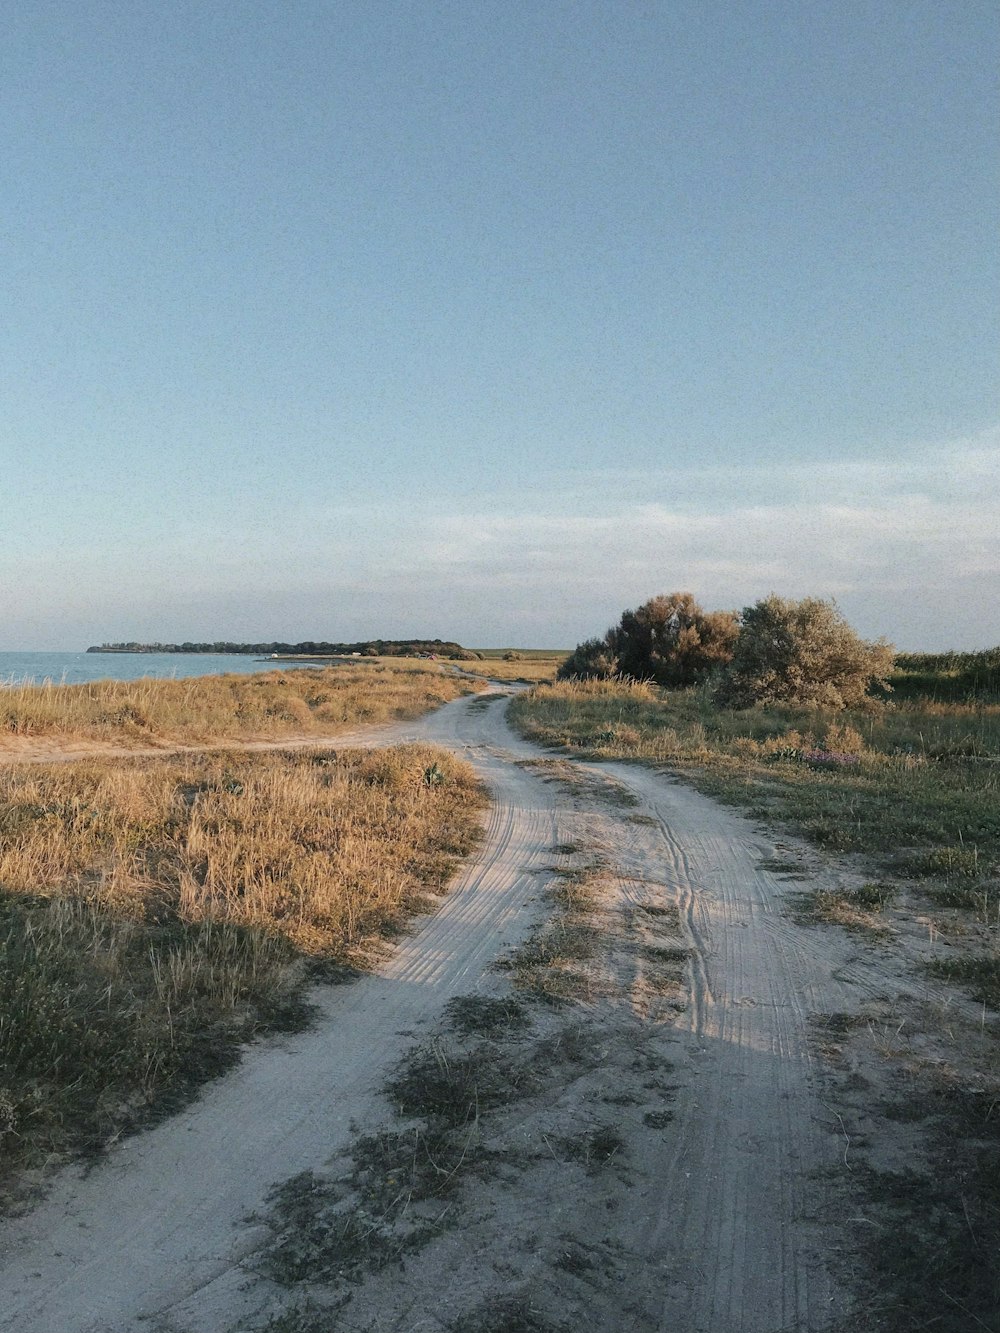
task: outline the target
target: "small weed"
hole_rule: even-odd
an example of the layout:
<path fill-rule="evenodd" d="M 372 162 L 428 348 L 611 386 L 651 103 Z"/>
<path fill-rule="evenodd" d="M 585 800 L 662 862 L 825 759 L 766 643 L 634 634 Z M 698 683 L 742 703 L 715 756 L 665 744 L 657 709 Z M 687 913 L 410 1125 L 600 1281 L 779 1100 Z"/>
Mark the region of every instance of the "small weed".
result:
<path fill-rule="evenodd" d="M 850 904 L 866 910 L 878 912 L 882 911 L 898 898 L 898 886 L 884 883 L 866 883 L 856 888 L 844 891 L 843 896 Z"/>
<path fill-rule="evenodd" d="M 350 1190 L 343 1182 L 327 1180 L 307 1171 L 283 1183 L 272 1192 L 267 1220 L 274 1233 L 274 1240 L 257 1261 L 258 1271 L 280 1285 L 289 1286 L 302 1282 L 334 1284 L 357 1280 L 363 1271 L 375 1271 L 398 1259 L 408 1250 L 418 1247 L 429 1239 L 431 1228 L 424 1220 L 401 1225 L 401 1208 L 387 1214 L 374 1215 L 354 1199 Z"/>
<path fill-rule="evenodd" d="M 843 1039 L 851 1032 L 867 1025 L 867 1020 L 864 1015 L 841 1012 L 834 1012 L 827 1014 L 819 1014 L 812 1017 L 811 1024 L 815 1031 L 825 1036 L 836 1039 Z"/>
<path fill-rule="evenodd" d="M 690 949 L 683 946 L 671 946 L 647 945 L 641 947 L 641 955 L 652 962 L 661 964 L 672 963 L 685 963 L 690 956 Z"/>
<path fill-rule="evenodd" d="M 579 1244 L 570 1243 L 553 1261 L 553 1266 L 561 1270 L 577 1276 L 594 1271 L 596 1266 L 595 1262 Z"/>
<path fill-rule="evenodd" d="M 495 702 L 503 696 L 497 695 L 475 697 L 466 706 L 468 711 L 478 713 L 488 711 Z"/>
<path fill-rule="evenodd" d="M 959 984 L 966 988 L 975 1000 L 1000 1012 L 1000 954 L 985 954 L 956 959 L 940 960 L 928 964 L 929 971 L 934 975 Z"/>
<path fill-rule="evenodd" d="M 448 1333 L 567 1333 L 567 1326 L 562 1323 L 555 1323 L 545 1315 L 543 1311 L 532 1305 L 529 1298 L 521 1296 L 499 1296 L 488 1300 L 466 1315 L 460 1316 L 447 1325 Z"/>
<path fill-rule="evenodd" d="M 351 1182 L 360 1205 L 389 1221 L 400 1216 L 411 1203 L 446 1197 L 458 1186 L 461 1169 L 479 1161 L 481 1154 L 476 1121 L 467 1122 L 460 1133 L 453 1132 L 454 1127 L 432 1119 L 424 1125 L 401 1131 L 386 1130 L 364 1136 L 356 1141 L 352 1149 L 353 1169 Z"/>
<path fill-rule="evenodd" d="M 626 1148 L 625 1140 L 617 1129 L 612 1125 L 597 1125 L 579 1136 L 566 1136 L 558 1141 L 566 1157 L 595 1170 L 607 1165 Z"/>
<path fill-rule="evenodd" d="M 469 1050 L 448 1049 L 439 1041 L 413 1051 L 386 1086 L 386 1093 L 404 1116 L 431 1118 L 450 1128 L 460 1128 L 479 1116 L 481 1111 L 494 1108 L 514 1100 L 525 1093 L 526 1075 L 501 1056 L 496 1047 L 484 1042 Z"/>
<path fill-rule="evenodd" d="M 336 1333 L 340 1323 L 337 1311 L 341 1307 L 342 1301 L 333 1306 L 321 1306 L 312 1301 L 307 1301 L 270 1318 L 266 1324 L 261 1328 L 260 1333 Z"/>
<path fill-rule="evenodd" d="M 464 1036 L 477 1035 L 500 1039 L 520 1033 L 528 1026 L 528 1015 L 524 1004 L 515 998 L 508 996 L 497 998 L 482 996 L 468 995 L 453 998 L 445 1007 L 446 1022 L 452 1031 Z"/>
<path fill-rule="evenodd" d="M 576 1023 L 561 1028 L 551 1037 L 537 1044 L 534 1055 L 534 1062 L 539 1070 L 548 1070 L 560 1066 L 569 1070 L 591 1069 L 600 1059 L 599 1049 L 595 1046 L 592 1028 L 586 1023 Z"/>
<path fill-rule="evenodd" d="M 546 923 L 516 950 L 493 965 L 499 970 L 510 973 L 515 986 L 538 999 L 557 1004 L 576 999 L 585 999 L 590 993 L 592 983 L 587 971 L 579 965 L 591 961 L 598 953 L 600 933 L 595 925 L 568 913 L 563 917 Z"/>
<path fill-rule="evenodd" d="M 937 906 L 973 912 L 984 922 L 996 916 L 996 907 L 998 892 L 996 885 L 977 883 L 963 883 L 955 881 L 942 885 L 926 888 L 924 892 Z"/>
<path fill-rule="evenodd" d="M 597 884 L 593 873 L 589 868 L 563 871 L 553 867 L 554 882 L 547 886 L 545 894 L 565 913 L 579 916 L 593 911 L 597 900 Z"/>
<path fill-rule="evenodd" d="M 801 924 L 827 923 L 839 925 L 849 930 L 883 933 L 887 928 L 878 916 L 893 900 L 897 891 L 893 886 L 878 884 L 867 884 L 854 889 L 822 889 L 809 893 L 797 894 L 790 904 L 791 915 Z"/>
<path fill-rule="evenodd" d="M 643 1123 L 648 1127 L 655 1129 L 663 1129 L 674 1119 L 674 1113 L 669 1109 L 664 1109 L 646 1112 L 643 1117 Z"/>
<path fill-rule="evenodd" d="M 679 909 L 673 904 L 657 904 L 643 903 L 639 905 L 642 912 L 647 915 L 656 918 L 670 918 L 671 920 L 679 922 L 680 916 Z"/>
<path fill-rule="evenodd" d="M 905 863 L 906 870 L 912 875 L 918 877 L 940 877 L 948 879 L 976 879 L 986 868 L 980 859 L 978 848 L 954 847 L 939 847 L 911 855 Z"/>
<path fill-rule="evenodd" d="M 758 868 L 770 872 L 787 879 L 805 879 L 808 871 L 808 866 L 800 860 L 781 858 L 767 858 L 758 862 Z"/>

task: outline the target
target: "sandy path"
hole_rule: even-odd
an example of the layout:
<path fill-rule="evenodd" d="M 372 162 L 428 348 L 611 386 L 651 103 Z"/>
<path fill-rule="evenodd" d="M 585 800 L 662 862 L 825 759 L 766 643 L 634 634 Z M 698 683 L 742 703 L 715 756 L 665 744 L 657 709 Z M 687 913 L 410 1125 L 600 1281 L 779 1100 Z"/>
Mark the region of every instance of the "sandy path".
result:
<path fill-rule="evenodd" d="M 336 738 L 338 745 L 426 739 L 456 744 L 473 761 L 494 795 L 485 841 L 475 859 L 464 868 L 439 910 L 398 947 L 383 968 L 353 985 L 318 990 L 319 1020 L 307 1034 L 259 1043 L 231 1076 L 215 1084 L 190 1109 L 118 1148 L 97 1170 L 66 1170 L 41 1206 L 3 1229 L 0 1280 L 0 1327 L 22 1333 L 99 1333 L 142 1327 L 139 1320 L 183 1312 L 191 1297 L 225 1309 L 226 1295 L 206 1291 L 214 1284 L 235 1289 L 244 1278 L 235 1263 L 256 1242 L 252 1230 L 234 1243 L 233 1224 L 261 1203 L 273 1182 L 322 1162 L 348 1138 L 351 1120 L 363 1118 L 386 1068 L 408 1047 L 412 1030 L 437 1014 L 452 995 L 473 990 L 491 961 L 530 928 L 537 872 L 550 856 L 555 835 L 552 793 L 535 778 L 456 737 L 460 728 L 474 739 L 482 714 L 470 713 L 464 699 L 419 722 Z"/>
<path fill-rule="evenodd" d="M 691 1003 L 678 1024 L 675 1124 L 658 1157 L 655 1186 L 645 1192 L 646 1210 L 637 1221 L 633 1243 L 673 1275 L 663 1289 L 660 1327 L 693 1333 L 783 1333 L 824 1327 L 839 1301 L 823 1258 L 830 1242 L 818 1223 L 816 1168 L 835 1169 L 840 1154 L 835 1116 L 824 1104 L 807 1039 L 807 1015 L 845 1008 L 856 982 L 842 979 L 842 947 L 823 932 L 798 928 L 780 908 L 789 886 L 760 864 L 774 857 L 774 842 L 744 818 L 684 786 L 635 766 L 602 766 L 631 789 L 655 824 L 635 828 L 633 848 L 621 857 L 641 881 L 653 865 L 678 902 L 691 951 Z"/>
<path fill-rule="evenodd" d="M 377 975 L 317 994 L 321 1017 L 309 1033 L 262 1043 L 186 1112 L 121 1146 L 93 1172 L 65 1171 L 40 1207 L 4 1228 L 0 1296 L 0 1329 L 18 1333 L 136 1333 L 140 1329 L 226 1329 L 240 1314 L 246 1277 L 239 1261 L 261 1243 L 260 1230 L 240 1222 L 276 1182 L 330 1160 L 376 1103 L 379 1082 L 416 1035 L 428 1031 L 450 997 L 478 989 L 494 959 L 526 934 L 537 918 L 537 889 L 574 815 L 567 792 L 510 761 L 540 755 L 508 730 L 499 703 L 459 700 L 420 721 L 335 740 L 337 745 L 421 739 L 461 750 L 490 786 L 494 801 L 485 841 L 437 912 L 404 941 Z M 840 1304 L 824 1263 L 825 1241 L 816 1224 L 815 1169 L 834 1165 L 841 1150 L 834 1117 L 823 1105 L 806 1042 L 806 1014 L 843 1007 L 843 989 L 856 983 L 820 932 L 801 930 L 779 912 L 786 886 L 760 865 L 776 845 L 748 821 L 661 775 L 630 765 L 600 765 L 639 797 L 641 812 L 604 812 L 600 824 L 622 895 L 640 900 L 652 891 L 680 904 L 691 953 L 691 1005 L 668 1037 L 679 1083 L 675 1122 L 648 1148 L 626 1217 L 616 1223 L 625 1247 L 640 1259 L 646 1291 L 643 1319 L 621 1324 L 619 1292 L 593 1298 L 593 1327 L 713 1333 L 816 1333 L 828 1327 Z"/>

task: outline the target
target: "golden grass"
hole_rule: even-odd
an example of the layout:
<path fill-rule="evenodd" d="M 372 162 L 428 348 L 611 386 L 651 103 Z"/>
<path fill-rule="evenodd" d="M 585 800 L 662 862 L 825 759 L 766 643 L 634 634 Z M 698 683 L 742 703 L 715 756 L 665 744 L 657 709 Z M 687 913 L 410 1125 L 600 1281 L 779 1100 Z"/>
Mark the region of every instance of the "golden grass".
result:
<path fill-rule="evenodd" d="M 564 659 L 564 654 L 547 658 L 527 658 L 519 660 L 506 661 L 501 658 L 478 661 L 468 661 L 457 664 L 461 670 L 479 676 L 503 681 L 522 682 L 534 684 L 554 681 L 558 668 Z"/>
<path fill-rule="evenodd" d="M 345 666 L 171 680 L 101 681 L 80 685 L 13 686 L 0 688 L 0 752 L 16 753 L 61 740 L 138 748 L 248 740 L 331 736 L 352 725 L 412 718 L 475 689 L 474 683 L 425 662 L 406 661 L 360 666 Z"/>
<path fill-rule="evenodd" d="M 299 1016 L 309 956 L 323 963 L 364 964 L 375 944 L 444 885 L 456 858 L 468 852 L 477 836 L 484 797 L 469 766 L 430 746 L 409 746 L 375 751 L 202 755 L 0 768 L 0 1147 L 7 1162 L 30 1162 L 71 1148 L 93 1147 L 233 1059 L 239 1042 L 255 1031 Z"/>

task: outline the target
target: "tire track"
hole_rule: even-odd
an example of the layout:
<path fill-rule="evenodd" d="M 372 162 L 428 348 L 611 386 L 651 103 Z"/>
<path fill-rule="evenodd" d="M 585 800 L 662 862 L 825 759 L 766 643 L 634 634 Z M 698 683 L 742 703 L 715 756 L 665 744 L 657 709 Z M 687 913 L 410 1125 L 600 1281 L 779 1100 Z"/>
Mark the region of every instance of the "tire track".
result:
<path fill-rule="evenodd" d="M 693 1333 L 800 1333 L 827 1328 L 839 1297 L 821 1256 L 826 1241 L 808 1219 L 817 1209 L 814 1169 L 833 1162 L 836 1145 L 824 1121 L 809 1054 L 805 994 L 829 1009 L 845 996 L 831 994 L 825 935 L 801 930 L 779 913 L 785 885 L 760 866 L 759 833 L 744 819 L 688 789 L 632 765 L 601 766 L 640 797 L 652 823 L 634 857 L 674 892 L 690 947 L 692 1000 L 688 1019 L 679 1021 L 676 1039 L 683 1067 L 674 1132 L 663 1153 L 662 1209 L 645 1219 L 647 1255 L 674 1275 L 666 1284 L 656 1326 Z"/>
<path fill-rule="evenodd" d="M 437 910 L 400 943 L 374 976 L 317 994 L 320 1017 L 312 1031 L 252 1047 L 241 1066 L 182 1114 L 122 1146 L 90 1175 L 65 1171 L 38 1210 L 4 1227 L 0 1329 L 14 1333 L 136 1333 L 149 1327 L 215 1333 L 254 1311 L 240 1264 L 263 1239 L 255 1227 L 233 1226 L 263 1202 L 271 1183 L 325 1164 L 377 1110 L 379 1083 L 415 1035 L 429 1032 L 450 997 L 494 985 L 486 976 L 492 960 L 525 937 L 542 913 L 537 899 L 557 843 L 573 840 L 582 824 L 571 796 L 515 762 L 544 756 L 508 730 L 500 703 L 483 706 L 482 697 L 454 702 L 421 721 L 335 741 L 338 746 L 423 740 L 456 750 L 473 763 L 495 796 L 483 842 Z M 842 1303 L 825 1262 L 829 1241 L 817 1228 L 815 1170 L 838 1161 L 842 1145 L 823 1108 L 806 1040 L 809 1014 L 839 1009 L 874 979 L 830 947 L 828 932 L 802 931 L 781 912 L 788 886 L 758 864 L 768 848 L 749 821 L 654 772 L 629 765 L 579 765 L 593 777 L 611 776 L 639 797 L 641 818 L 617 808 L 589 820 L 623 903 L 676 905 L 689 957 L 691 1004 L 676 1026 L 655 1029 L 677 1085 L 673 1120 L 654 1142 L 627 1214 L 614 1222 L 623 1252 L 634 1255 L 643 1290 L 624 1317 L 620 1289 L 595 1290 L 587 1318 L 599 1333 L 819 1333 L 830 1328 Z M 612 1224 L 596 1194 L 590 1215 L 571 1221 L 601 1237 Z"/>
<path fill-rule="evenodd" d="M 347 1141 L 353 1124 L 371 1113 L 383 1075 L 409 1045 L 409 1034 L 430 1024 L 450 997 L 482 986 L 492 959 L 525 936 L 536 920 L 539 873 L 547 867 L 557 835 L 558 803 L 547 785 L 476 747 L 476 716 L 462 699 L 429 718 L 429 727 L 410 723 L 357 739 L 382 745 L 423 738 L 461 750 L 491 787 L 495 798 L 480 849 L 464 866 L 438 909 L 401 942 L 378 972 L 347 986 L 321 988 L 314 996 L 320 1016 L 309 1032 L 254 1045 L 234 1073 L 207 1088 L 199 1101 L 167 1122 L 122 1144 L 92 1172 L 76 1167 L 61 1172 L 42 1204 L 24 1218 L 8 1220 L 0 1234 L 0 1329 L 23 1333 L 131 1333 L 155 1317 L 201 1318 L 204 1310 L 238 1302 L 245 1275 L 238 1265 L 259 1240 L 252 1230 L 234 1238 L 233 1225 L 263 1203 L 271 1184 L 305 1169 L 319 1167 Z M 466 717 L 472 722 L 470 739 L 457 739 Z"/>

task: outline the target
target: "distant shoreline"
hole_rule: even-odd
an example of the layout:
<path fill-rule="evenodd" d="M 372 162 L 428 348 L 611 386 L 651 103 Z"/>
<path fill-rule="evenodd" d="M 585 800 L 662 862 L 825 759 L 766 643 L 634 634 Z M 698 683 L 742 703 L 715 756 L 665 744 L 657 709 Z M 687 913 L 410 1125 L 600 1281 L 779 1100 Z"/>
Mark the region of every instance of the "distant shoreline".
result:
<path fill-rule="evenodd" d="M 387 657 L 409 657 L 430 656 L 460 660 L 475 660 L 479 655 L 454 641 L 418 640 L 374 640 L 355 642 L 304 641 L 292 642 L 278 641 L 239 643 L 233 641 L 168 643 L 107 643 L 86 648 L 88 654 L 124 654 L 189 655 L 196 654 L 252 656 L 266 658 Z"/>

